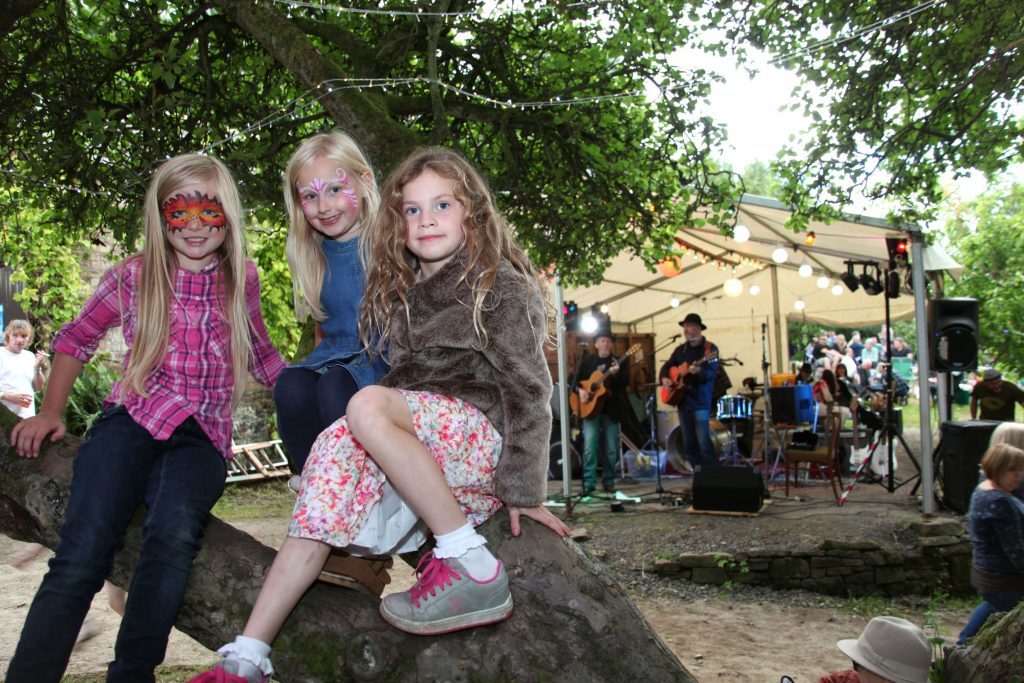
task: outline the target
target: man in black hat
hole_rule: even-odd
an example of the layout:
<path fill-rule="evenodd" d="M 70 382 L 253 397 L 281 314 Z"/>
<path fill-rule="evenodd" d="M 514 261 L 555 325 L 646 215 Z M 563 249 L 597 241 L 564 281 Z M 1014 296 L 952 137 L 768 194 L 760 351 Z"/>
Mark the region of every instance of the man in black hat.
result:
<path fill-rule="evenodd" d="M 682 400 L 677 406 L 685 456 L 697 472 L 704 466 L 718 466 L 710 429 L 710 413 L 715 379 L 718 367 L 718 348 L 703 336 L 703 331 L 707 329 L 698 314 L 690 313 L 679 324 L 683 328 L 685 341 L 675 349 L 670 357 L 663 365 L 659 373 L 659 379 L 663 388 L 670 390 L 679 384 L 672 381 L 671 372 L 673 368 L 685 368 L 685 389 Z"/>
<path fill-rule="evenodd" d="M 591 413 L 581 421 L 584 440 L 583 469 L 583 495 L 589 495 L 596 487 L 597 464 L 600 457 L 604 492 L 615 493 L 615 468 L 621 448 L 620 443 L 621 423 L 629 406 L 627 400 L 628 360 L 623 357 L 621 365 L 612 355 L 613 337 L 608 330 L 599 330 L 594 337 L 595 353 L 586 355 L 580 360 L 573 383 L 573 390 L 578 394 L 581 406 L 587 406 L 603 385 L 604 390 Z M 595 375 L 599 377 L 608 372 L 601 386 L 593 386 L 590 381 Z M 581 386 L 581 382 L 591 390 Z"/>
<path fill-rule="evenodd" d="M 1001 373 L 993 367 L 984 372 L 982 381 L 976 383 L 972 391 L 970 401 L 970 409 L 971 419 L 979 419 L 978 410 L 980 406 L 980 420 L 1014 421 L 1015 405 L 1019 403 L 1024 407 L 1024 391 L 1014 384 L 1002 380 Z"/>

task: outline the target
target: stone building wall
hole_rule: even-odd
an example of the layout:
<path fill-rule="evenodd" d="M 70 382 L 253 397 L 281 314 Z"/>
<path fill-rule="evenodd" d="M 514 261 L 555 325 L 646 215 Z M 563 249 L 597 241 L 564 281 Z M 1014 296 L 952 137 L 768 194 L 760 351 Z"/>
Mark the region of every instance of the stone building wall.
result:
<path fill-rule="evenodd" d="M 953 595 L 969 595 L 975 592 L 970 583 L 971 545 L 962 525 L 957 521 L 925 522 L 911 524 L 911 529 L 919 535 L 916 547 L 912 552 L 899 552 L 881 547 L 875 542 L 849 542 L 826 540 L 813 550 L 802 551 L 768 550 L 734 553 L 685 554 L 656 561 L 653 571 L 663 576 L 676 577 L 698 583 L 723 585 L 728 582 L 782 589 L 802 589 L 826 594 L 860 596 L 870 594 L 893 596 L 912 594 L 930 594 L 937 590 Z"/>

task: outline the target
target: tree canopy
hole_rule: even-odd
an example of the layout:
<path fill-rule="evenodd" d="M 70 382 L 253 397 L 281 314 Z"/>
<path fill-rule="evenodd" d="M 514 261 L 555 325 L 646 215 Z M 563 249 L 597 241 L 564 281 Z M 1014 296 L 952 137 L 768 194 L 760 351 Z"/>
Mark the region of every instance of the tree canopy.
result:
<path fill-rule="evenodd" d="M 280 174 L 291 151 L 307 135 L 339 124 L 357 134 L 383 175 L 417 144 L 456 146 L 483 169 L 522 240 L 540 265 L 552 264 L 571 282 L 595 281 L 611 257 L 628 247 L 652 261 L 671 246 L 671 235 L 688 220 L 723 220 L 740 187 L 737 177 L 711 163 L 722 133 L 711 120 L 696 113 L 715 75 L 701 68 L 676 68 L 663 58 L 682 46 L 703 44 L 690 28 L 702 19 L 687 6 L 662 3 L 577 2 L 492 9 L 484 2 L 444 0 L 427 5 L 372 4 L 360 12 L 278 0 L 218 0 L 208 2 L 66 0 L 52 3 L 17 2 L 1 20 L 0 105 L 5 113 L 0 136 L 6 155 L 2 184 L 30 188 L 31 202 L 47 205 L 64 230 L 109 231 L 130 246 L 138 235 L 140 198 L 156 164 L 181 152 L 204 150 L 221 156 L 238 175 L 244 195 L 260 219 L 282 220 Z M 23 204 L 0 198 L 5 221 Z"/>
<path fill-rule="evenodd" d="M 964 268 L 963 277 L 948 288 L 947 295 L 978 298 L 980 307 L 980 364 L 994 363 L 1016 377 L 1024 365 L 1024 334 L 1020 329 L 1020 322 L 1024 317 L 1024 185 L 1005 181 L 977 199 L 960 208 L 944 228 L 956 259 Z"/>
<path fill-rule="evenodd" d="M 998 0 L 926 1 L 882 0 L 851 2 L 843 0 L 722 0 L 717 4 L 728 22 L 724 29 L 731 45 L 751 44 L 768 52 L 778 66 L 796 71 L 801 77 L 790 108 L 803 109 L 813 122 L 806 137 L 783 155 L 776 167 L 785 180 L 783 201 L 795 208 L 793 227 L 798 227 L 808 214 L 837 212 L 855 191 L 897 207 L 893 217 L 914 220 L 931 216 L 942 197 L 939 181 L 943 173 L 961 175 L 975 169 L 992 174 L 1020 161 L 1024 152 L 1024 122 L 1020 110 L 1024 81 L 1024 15 L 1019 4 Z"/>
<path fill-rule="evenodd" d="M 110 231 L 130 249 L 138 235 L 138 200 L 156 164 L 173 154 L 200 150 L 218 154 L 235 170 L 256 220 L 281 222 L 280 173 L 291 150 L 311 133 L 339 124 L 362 139 L 383 176 L 416 144 L 441 144 L 460 148 L 483 169 L 536 263 L 553 264 L 569 284 L 594 283 L 612 257 L 627 248 L 653 263 L 666 254 L 679 227 L 710 224 L 726 228 L 742 182 L 714 162 L 723 131 L 705 112 L 711 84 L 719 77 L 700 62 L 700 53 L 745 55 L 748 44 L 765 49 L 779 65 L 803 76 L 790 106 L 804 109 L 814 122 L 808 136 L 775 167 L 785 182 L 780 198 L 794 209 L 794 229 L 810 216 L 839 211 L 855 190 L 901 204 L 897 219 L 927 216 L 939 198 L 937 181 L 944 172 L 997 171 L 1020 158 L 1023 125 L 1018 117 L 1023 71 L 1024 16 L 1014 3 L 990 0 L 956 2 L 746 0 L 716 3 L 600 0 L 492 5 L 481 0 L 438 0 L 432 3 L 309 3 L 292 0 L 211 0 L 204 2 L 69 0 L 18 0 L 0 12 L 0 149 L 4 149 L 0 185 L 26 193 L 0 192 L 0 220 L 8 221 L 28 201 L 49 210 L 59 231 Z M 682 50 L 691 56 L 685 68 L 675 65 Z"/>

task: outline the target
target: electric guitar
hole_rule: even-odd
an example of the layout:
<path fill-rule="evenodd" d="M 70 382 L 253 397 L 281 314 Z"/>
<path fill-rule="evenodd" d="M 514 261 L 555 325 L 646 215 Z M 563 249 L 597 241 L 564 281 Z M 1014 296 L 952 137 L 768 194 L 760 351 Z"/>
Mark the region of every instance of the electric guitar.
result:
<path fill-rule="evenodd" d="M 590 396 L 589 401 L 581 402 L 578 391 L 574 391 L 570 396 L 570 405 L 573 413 L 582 418 L 587 419 L 600 413 L 604 402 L 611 390 L 605 386 L 604 382 L 610 374 L 612 368 L 618 365 L 629 356 L 641 351 L 641 344 L 637 343 L 631 346 L 626 353 L 617 359 L 603 372 L 595 370 L 587 380 L 581 380 L 578 387 L 588 392 Z"/>
<path fill-rule="evenodd" d="M 682 403 L 689 388 L 698 381 L 700 375 L 688 373 L 690 368 L 699 367 L 708 362 L 718 358 L 719 353 L 714 351 L 691 363 L 685 362 L 669 370 L 669 378 L 673 384 L 669 387 L 662 387 L 661 398 L 666 405 L 676 406 Z"/>

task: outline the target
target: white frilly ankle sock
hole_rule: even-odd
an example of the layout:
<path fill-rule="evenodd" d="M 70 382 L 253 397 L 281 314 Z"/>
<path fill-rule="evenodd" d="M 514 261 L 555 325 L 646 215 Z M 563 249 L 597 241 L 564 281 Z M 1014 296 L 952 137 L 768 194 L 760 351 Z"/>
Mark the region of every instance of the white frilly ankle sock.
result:
<path fill-rule="evenodd" d="M 434 553 L 437 558 L 457 558 L 469 573 L 471 577 L 479 581 L 485 581 L 494 577 L 498 573 L 499 562 L 486 547 L 486 539 L 477 533 L 471 524 L 467 523 L 462 527 L 450 533 L 435 536 L 436 547 Z"/>
<path fill-rule="evenodd" d="M 267 644 L 255 638 L 238 635 L 233 643 L 226 644 L 218 650 L 218 654 L 237 663 L 238 667 L 238 675 L 245 677 L 252 677 L 259 674 L 269 677 L 273 672 L 273 667 L 268 657 L 271 647 Z"/>

